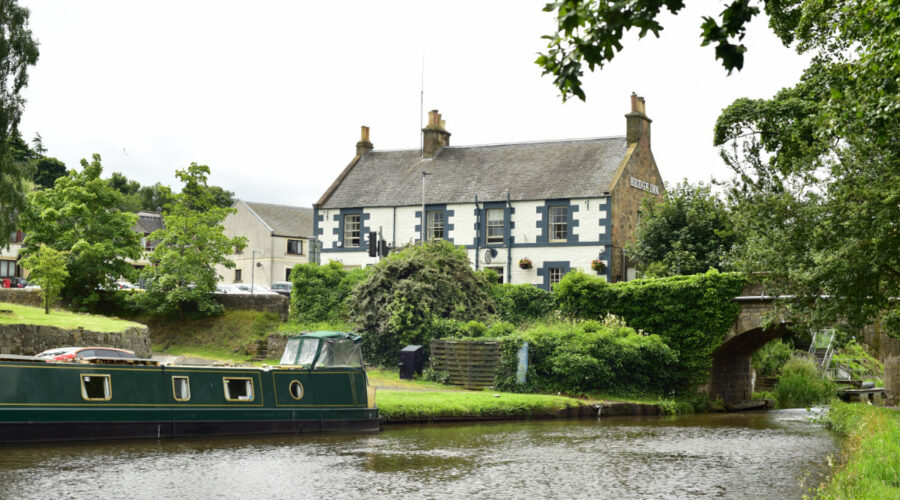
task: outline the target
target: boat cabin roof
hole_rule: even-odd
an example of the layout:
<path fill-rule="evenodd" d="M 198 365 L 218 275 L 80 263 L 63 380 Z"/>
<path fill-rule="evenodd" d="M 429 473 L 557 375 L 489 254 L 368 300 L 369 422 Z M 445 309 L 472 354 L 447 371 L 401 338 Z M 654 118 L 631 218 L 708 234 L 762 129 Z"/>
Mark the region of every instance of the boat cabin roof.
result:
<path fill-rule="evenodd" d="M 361 342 L 361 337 L 352 333 L 331 331 L 319 331 L 315 332 L 305 333 L 289 337 L 289 339 L 314 338 L 323 339 L 346 340 L 350 340 L 356 343 Z"/>

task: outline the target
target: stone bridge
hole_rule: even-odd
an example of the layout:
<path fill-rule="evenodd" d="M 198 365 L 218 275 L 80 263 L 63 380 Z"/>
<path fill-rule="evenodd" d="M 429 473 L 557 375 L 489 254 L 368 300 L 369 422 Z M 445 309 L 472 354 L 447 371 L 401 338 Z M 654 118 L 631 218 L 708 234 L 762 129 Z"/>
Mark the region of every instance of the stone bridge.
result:
<path fill-rule="evenodd" d="M 734 299 L 741 304 L 741 310 L 735 319 L 731 328 L 713 354 L 713 362 L 710 381 L 709 394 L 711 398 L 720 398 L 727 403 L 736 403 L 752 399 L 753 384 L 752 379 L 751 356 L 758 349 L 767 343 L 790 333 L 787 322 L 776 321 L 764 329 L 763 324 L 774 308 L 775 297 L 767 296 L 758 284 L 747 286 L 741 296 Z"/>

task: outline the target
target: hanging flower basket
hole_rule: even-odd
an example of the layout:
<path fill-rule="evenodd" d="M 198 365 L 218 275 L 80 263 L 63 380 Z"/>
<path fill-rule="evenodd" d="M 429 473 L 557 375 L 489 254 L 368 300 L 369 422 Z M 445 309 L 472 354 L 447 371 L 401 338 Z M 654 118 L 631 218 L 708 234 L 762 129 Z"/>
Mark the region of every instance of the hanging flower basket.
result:
<path fill-rule="evenodd" d="M 518 264 L 521 269 L 531 269 L 532 267 L 532 261 L 528 258 L 527 257 L 520 259 L 520 260 Z"/>
<path fill-rule="evenodd" d="M 606 265 L 603 261 L 598 259 L 594 259 L 591 263 L 591 268 L 599 274 L 603 273 L 606 269 Z"/>

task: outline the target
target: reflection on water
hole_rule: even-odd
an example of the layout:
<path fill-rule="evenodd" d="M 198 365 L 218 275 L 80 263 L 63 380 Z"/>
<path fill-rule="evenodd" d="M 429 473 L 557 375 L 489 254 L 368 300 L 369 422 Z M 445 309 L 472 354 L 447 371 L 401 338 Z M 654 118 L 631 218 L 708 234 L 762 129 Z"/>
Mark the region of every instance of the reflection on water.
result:
<path fill-rule="evenodd" d="M 609 418 L 590 420 L 387 427 L 380 433 L 340 434 L 161 441 L 130 441 L 6 447 L 0 449 L 0 498 L 373 498 L 458 498 L 476 495 L 489 498 L 557 497 L 562 498 L 801 498 L 801 479 L 816 485 L 825 471 L 826 456 L 835 452 L 835 441 L 822 427 L 810 422 L 806 410 L 788 410 L 764 413 L 702 415 L 682 417 Z"/>

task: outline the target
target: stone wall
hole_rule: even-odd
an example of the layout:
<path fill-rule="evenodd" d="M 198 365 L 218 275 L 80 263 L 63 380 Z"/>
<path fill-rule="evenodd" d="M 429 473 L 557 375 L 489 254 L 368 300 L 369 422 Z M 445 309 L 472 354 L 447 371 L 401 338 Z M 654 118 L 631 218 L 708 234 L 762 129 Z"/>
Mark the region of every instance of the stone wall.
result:
<path fill-rule="evenodd" d="M 131 327 L 121 332 L 97 332 L 81 329 L 66 329 L 49 326 L 18 324 L 11 325 L 0 325 L 0 354 L 34 355 L 47 349 L 70 346 L 75 347 L 111 347 L 127 349 L 135 352 L 136 356 L 148 359 L 151 355 L 151 346 L 148 328 L 144 326 L 138 327 Z"/>
<path fill-rule="evenodd" d="M 267 337 L 267 357 L 270 359 L 279 359 L 283 353 L 288 339 L 289 337 L 285 335 L 272 334 Z"/>
<path fill-rule="evenodd" d="M 280 317 L 281 321 L 288 321 L 289 301 L 288 297 L 277 294 L 214 294 L 217 301 L 221 304 L 228 310 L 255 310 L 275 313 Z"/>
<path fill-rule="evenodd" d="M 43 302 L 40 295 L 40 290 L 36 289 L 10 288 L 0 288 L 0 302 L 4 302 L 28 306 L 39 307 L 43 307 Z M 54 307 L 60 307 L 59 300 Z"/>

